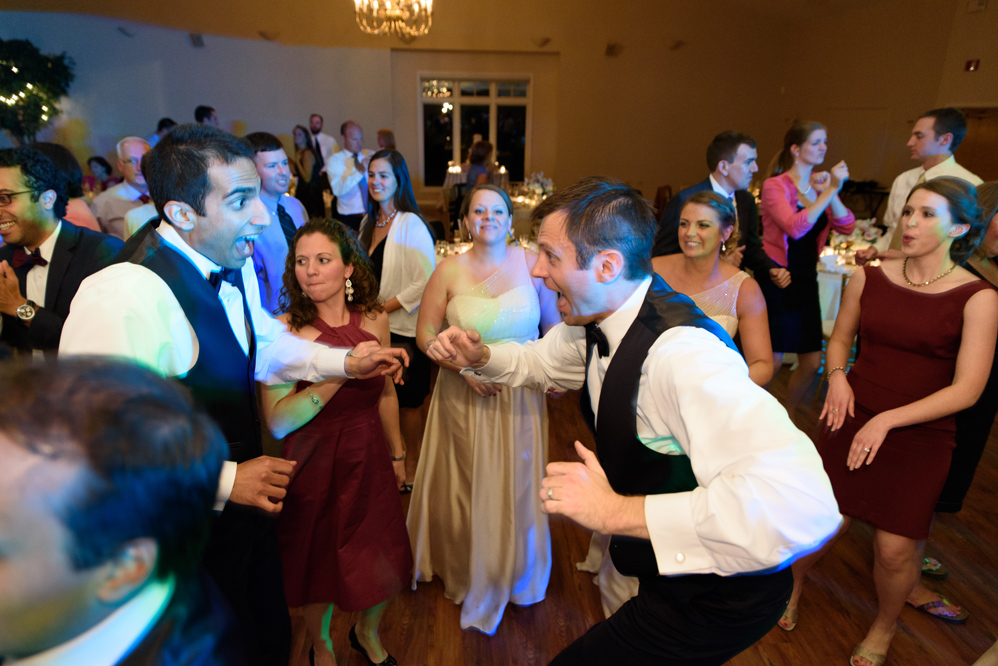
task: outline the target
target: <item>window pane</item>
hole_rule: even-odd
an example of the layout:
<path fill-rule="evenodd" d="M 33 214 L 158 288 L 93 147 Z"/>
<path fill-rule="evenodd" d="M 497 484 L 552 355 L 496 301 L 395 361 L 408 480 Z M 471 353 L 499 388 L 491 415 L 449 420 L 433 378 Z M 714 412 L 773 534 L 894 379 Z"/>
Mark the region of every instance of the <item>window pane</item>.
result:
<path fill-rule="evenodd" d="M 453 90 L 454 82 L 445 80 L 437 80 L 424 80 L 423 83 L 422 93 L 423 97 L 436 98 L 447 98 L 453 96 Z"/>
<path fill-rule="evenodd" d="M 525 164 L 526 107 L 499 105 L 497 109 L 497 141 L 496 160 L 508 170 L 510 182 L 524 181 Z"/>
<path fill-rule="evenodd" d="M 462 97 L 490 97 L 490 82 L 484 82 L 462 81 L 460 84 L 460 93 Z"/>
<path fill-rule="evenodd" d="M 462 104 L 460 117 L 461 133 L 460 155 L 462 162 L 467 161 L 468 152 L 475 140 L 489 140 L 489 115 L 490 107 L 486 105 L 476 105 Z"/>
<path fill-rule="evenodd" d="M 442 186 L 445 178 L 448 164 L 452 159 L 453 115 L 452 106 L 448 103 L 424 103 L 423 107 L 424 121 L 423 133 L 424 143 L 424 174 L 426 186 Z"/>
<path fill-rule="evenodd" d="M 497 97 L 518 97 L 525 98 L 527 95 L 527 82 L 497 82 Z"/>

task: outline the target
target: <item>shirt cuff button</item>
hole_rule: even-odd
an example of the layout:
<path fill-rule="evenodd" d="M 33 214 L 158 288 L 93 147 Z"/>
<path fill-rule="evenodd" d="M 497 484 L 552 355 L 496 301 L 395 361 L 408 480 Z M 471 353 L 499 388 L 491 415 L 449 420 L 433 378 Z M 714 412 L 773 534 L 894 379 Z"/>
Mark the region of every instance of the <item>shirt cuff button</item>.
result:
<path fill-rule="evenodd" d="M 676 554 L 675 558 L 678 563 L 682 563 L 684 562 L 686 558 L 685 554 L 680 552 Z"/>

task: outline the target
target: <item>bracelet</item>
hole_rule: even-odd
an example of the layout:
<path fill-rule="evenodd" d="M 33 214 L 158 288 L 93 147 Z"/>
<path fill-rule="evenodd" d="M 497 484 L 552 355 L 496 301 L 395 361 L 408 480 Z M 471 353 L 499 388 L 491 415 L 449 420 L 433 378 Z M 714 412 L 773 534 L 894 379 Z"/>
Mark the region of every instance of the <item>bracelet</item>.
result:
<path fill-rule="evenodd" d="M 826 380 L 830 378 L 833 373 L 837 371 L 842 371 L 845 376 L 846 373 L 846 368 L 841 366 L 832 368 L 826 372 Z"/>
<path fill-rule="evenodd" d="M 309 387 L 304 387 L 309 396 L 313 404 L 321 406 L 321 401 L 311 392 Z"/>
<path fill-rule="evenodd" d="M 407 460 L 406 459 L 406 453 L 404 450 L 402 454 L 400 457 L 397 457 L 390 455 L 390 457 L 393 462 L 398 462 Z"/>

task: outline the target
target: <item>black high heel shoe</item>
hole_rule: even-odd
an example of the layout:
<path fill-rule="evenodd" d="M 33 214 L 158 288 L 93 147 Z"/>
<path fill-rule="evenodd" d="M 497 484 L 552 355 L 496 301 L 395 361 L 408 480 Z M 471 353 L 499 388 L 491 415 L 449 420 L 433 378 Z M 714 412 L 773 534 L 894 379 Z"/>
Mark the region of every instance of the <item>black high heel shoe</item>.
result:
<path fill-rule="evenodd" d="M 349 640 L 352 648 L 361 653 L 371 666 L 398 666 L 398 662 L 389 653 L 386 659 L 379 663 L 373 662 L 364 648 L 359 642 L 355 630 L 356 625 L 351 627 L 349 634 Z"/>
<path fill-rule="evenodd" d="M 314 645 L 310 647 L 309 656 L 309 660 L 310 666 L 315 666 L 315 652 Z"/>

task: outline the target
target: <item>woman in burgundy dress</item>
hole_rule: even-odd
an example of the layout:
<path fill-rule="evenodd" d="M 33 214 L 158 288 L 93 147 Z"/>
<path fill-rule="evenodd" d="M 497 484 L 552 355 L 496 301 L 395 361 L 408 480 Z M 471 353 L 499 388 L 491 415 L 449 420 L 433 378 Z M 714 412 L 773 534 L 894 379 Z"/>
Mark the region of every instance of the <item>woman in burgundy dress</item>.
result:
<path fill-rule="evenodd" d="M 827 351 L 828 393 L 820 418 L 828 420 L 817 444 L 845 520 L 840 535 L 856 518 L 874 525 L 874 580 L 879 603 L 877 618 L 849 661 L 854 666 L 878 666 L 884 661 L 900 613 L 919 576 L 924 541 L 928 536 L 934 509 L 946 478 L 955 441 L 955 413 L 974 404 L 981 394 L 990 371 L 998 326 L 998 298 L 990 285 L 959 266 L 976 247 L 983 233 L 973 186 L 956 178 L 938 178 L 914 187 L 902 213 L 903 259 L 884 260 L 881 266 L 857 270 L 849 282 Z M 780 626 L 787 630 L 794 628 L 803 576 L 826 548 L 794 564 L 795 590 Z M 919 610 L 958 622 L 963 611 L 940 599 L 920 606 Z M 863 340 L 862 352 L 847 377 L 845 367 L 857 331 Z"/>
<path fill-rule="evenodd" d="M 362 611 L 360 620 L 350 631 L 350 644 L 373 663 L 396 664 L 378 638 L 378 628 L 388 600 L 410 582 L 413 561 L 398 491 L 404 479 L 404 453 L 399 429 L 398 406 L 393 383 L 381 377 L 363 380 L 330 379 L 317 383 L 264 387 L 262 403 L 270 430 L 278 438 L 288 435 L 283 444 L 283 458 L 297 462 L 278 525 L 285 591 L 289 607 L 302 607 L 307 629 L 313 642 L 315 664 L 335 664 L 329 632 L 332 606 L 348 611 Z M 281 298 L 282 318 L 294 335 L 332 346 L 389 345 L 388 319 L 378 299 L 378 285 L 356 237 L 338 222 L 312 219 L 297 232 L 288 255 Z"/>

